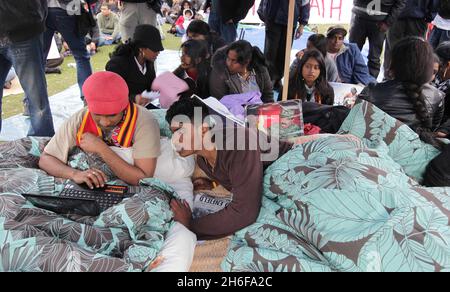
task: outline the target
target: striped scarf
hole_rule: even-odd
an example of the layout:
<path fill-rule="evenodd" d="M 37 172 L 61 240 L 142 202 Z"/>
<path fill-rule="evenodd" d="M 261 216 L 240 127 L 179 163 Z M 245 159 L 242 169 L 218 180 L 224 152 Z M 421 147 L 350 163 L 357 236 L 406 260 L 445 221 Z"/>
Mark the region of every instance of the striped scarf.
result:
<path fill-rule="evenodd" d="M 122 121 L 116 126 L 112 132 L 110 137 L 105 137 L 101 129 L 97 125 L 88 110 L 84 116 L 76 137 L 77 146 L 80 146 L 81 142 L 82 135 L 86 133 L 90 133 L 97 136 L 101 138 L 110 146 L 114 146 L 124 148 L 128 148 L 132 147 L 132 141 L 136 128 L 136 124 L 138 113 L 137 106 L 134 104 L 130 104 L 124 114 Z"/>

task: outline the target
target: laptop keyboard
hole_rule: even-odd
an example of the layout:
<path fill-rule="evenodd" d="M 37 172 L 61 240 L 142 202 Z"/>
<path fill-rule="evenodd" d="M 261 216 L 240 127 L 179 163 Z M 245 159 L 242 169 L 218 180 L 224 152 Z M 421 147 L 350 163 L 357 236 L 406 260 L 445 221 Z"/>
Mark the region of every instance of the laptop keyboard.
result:
<path fill-rule="evenodd" d="M 74 199 L 93 200 L 98 203 L 101 210 L 102 211 L 106 210 L 120 203 L 125 199 L 131 197 L 130 195 L 115 194 L 99 192 L 91 191 L 87 191 L 72 189 L 64 189 L 60 196 L 60 197 Z"/>

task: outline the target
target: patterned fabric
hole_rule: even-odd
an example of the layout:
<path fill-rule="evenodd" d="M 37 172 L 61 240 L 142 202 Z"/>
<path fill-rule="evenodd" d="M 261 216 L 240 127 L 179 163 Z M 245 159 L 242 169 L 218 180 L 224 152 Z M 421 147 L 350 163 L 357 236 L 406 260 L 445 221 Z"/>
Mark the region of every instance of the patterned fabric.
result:
<path fill-rule="evenodd" d="M 361 142 L 342 136 L 325 138 L 296 147 L 276 162 L 266 171 L 264 183 L 263 206 L 256 223 L 236 233 L 222 267 L 223 271 L 305 271 L 450 271 L 450 188 L 429 189 L 421 187 L 409 175 L 420 178 L 422 169 L 414 160 L 425 161 L 432 158 L 436 152 L 420 142 L 412 131 L 389 118 L 367 103 L 361 103 L 356 106 L 343 126 L 342 132 L 349 132 L 363 138 Z"/>
<path fill-rule="evenodd" d="M 34 207 L 22 197 L 20 193 L 29 193 L 45 195 L 57 195 L 63 187 L 64 181 L 50 177 L 40 170 L 26 167 L 35 166 L 40 155 L 48 139 L 27 138 L 23 140 L 0 145 L 0 156 L 8 157 L 8 161 L 2 160 L 2 168 L 0 168 L 0 271 L 89 271 L 94 272 L 145 271 L 156 257 L 163 245 L 165 236 L 172 223 L 172 215 L 169 204 L 171 198 L 175 195 L 173 189 L 155 179 L 141 181 L 143 187 L 141 193 L 105 211 L 97 218 L 60 215 Z M 98 157 L 88 156 L 80 152 L 76 152 L 71 155 L 70 164 L 81 170 L 92 167 L 99 167 L 109 175 L 112 183 L 118 183 L 108 169 L 103 165 Z"/>
<path fill-rule="evenodd" d="M 170 131 L 170 127 L 165 118 L 166 116 L 167 110 L 161 109 L 157 110 L 151 110 L 152 113 L 155 117 L 159 125 L 160 129 L 160 133 L 161 137 L 165 137 L 170 138 L 172 137 L 172 132 Z"/>
<path fill-rule="evenodd" d="M 422 183 L 426 168 L 431 160 L 438 156 L 440 152 L 432 146 L 421 141 L 417 134 L 404 124 L 393 118 L 375 106 L 368 102 L 360 100 L 352 110 L 340 129 L 339 134 L 352 134 L 362 139 L 365 144 L 371 149 L 387 150 L 387 154 L 396 162 L 402 166 L 406 174 Z"/>

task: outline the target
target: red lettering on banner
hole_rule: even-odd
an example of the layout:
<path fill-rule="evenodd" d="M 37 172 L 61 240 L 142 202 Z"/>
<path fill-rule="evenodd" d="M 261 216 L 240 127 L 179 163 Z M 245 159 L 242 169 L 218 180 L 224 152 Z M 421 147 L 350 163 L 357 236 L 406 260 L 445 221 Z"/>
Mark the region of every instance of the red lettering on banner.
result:
<path fill-rule="evenodd" d="M 320 1 L 322 2 L 322 6 L 319 5 L 319 0 L 311 0 L 310 4 L 311 8 L 311 11 L 313 8 L 317 8 L 319 17 L 321 15 L 323 19 L 325 15 L 325 5 L 324 0 Z"/>
<path fill-rule="evenodd" d="M 328 0 L 325 2 L 326 0 L 310 0 L 311 12 L 313 9 L 317 9 L 318 15 L 325 19 L 326 17 L 325 18 L 326 12 L 328 15 L 328 9 L 330 14 L 329 13 L 331 20 L 333 17 L 334 12 L 338 13 L 338 20 L 341 21 L 342 15 L 343 0 Z"/>
<path fill-rule="evenodd" d="M 334 6 L 334 0 L 331 0 L 330 14 L 330 18 L 333 18 L 333 11 L 335 10 L 339 10 L 339 16 L 338 20 L 340 21 L 341 20 L 342 10 L 342 2 L 344 1 L 340 0 L 336 0 L 340 2 L 339 3 L 337 6 Z"/>

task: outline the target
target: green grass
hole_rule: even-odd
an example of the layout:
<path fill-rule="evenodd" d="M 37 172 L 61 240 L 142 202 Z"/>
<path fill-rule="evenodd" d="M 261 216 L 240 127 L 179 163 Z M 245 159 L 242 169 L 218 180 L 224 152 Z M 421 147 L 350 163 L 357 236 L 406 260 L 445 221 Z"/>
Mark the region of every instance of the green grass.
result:
<path fill-rule="evenodd" d="M 75 63 L 73 56 L 65 58 L 64 62 L 61 66 L 62 74 L 46 74 L 49 97 L 63 91 L 69 87 L 77 83 L 76 69 L 68 66 L 71 63 Z M 5 119 L 23 113 L 23 109 L 22 100 L 25 94 L 20 94 L 16 95 L 13 95 L 3 98 L 3 109 L 2 118 Z M 108 62 L 110 53 L 114 50 L 115 46 L 106 46 L 100 48 L 99 52 L 91 58 L 91 62 L 94 72 L 103 71 L 107 62 Z M 178 50 L 182 40 L 171 34 L 165 33 L 166 39 L 163 42 L 164 48 L 168 50 Z M 166 24 L 163 28 L 165 32 L 171 27 Z"/>
<path fill-rule="evenodd" d="M 66 57 L 63 64 L 61 66 L 62 74 L 48 74 L 47 79 L 49 97 L 62 91 L 77 83 L 76 74 L 76 69 L 68 66 L 71 63 L 75 63 L 74 57 Z M 5 119 L 15 115 L 23 113 L 23 109 L 22 100 L 24 96 L 22 93 L 17 95 L 14 95 L 3 98 L 3 112 L 2 117 Z M 108 46 L 104 47 L 101 47 L 99 52 L 91 58 L 91 63 L 95 72 L 104 70 L 105 65 L 109 59 L 109 54 L 114 50 L 114 46 Z M 178 50 L 181 43 L 181 39 L 176 37 L 172 34 L 166 33 L 170 26 L 164 24 L 163 29 L 167 38 L 163 42 L 165 50 Z M 330 25 L 317 25 L 319 33 L 325 33 Z"/>

